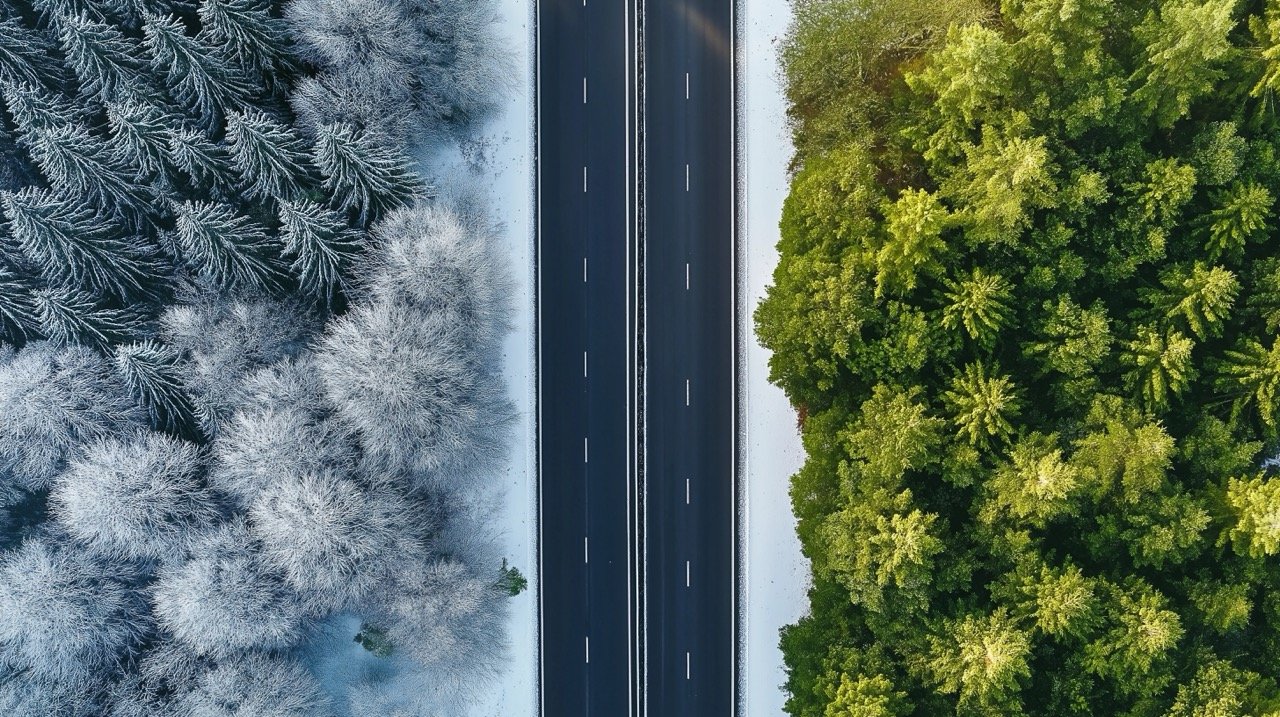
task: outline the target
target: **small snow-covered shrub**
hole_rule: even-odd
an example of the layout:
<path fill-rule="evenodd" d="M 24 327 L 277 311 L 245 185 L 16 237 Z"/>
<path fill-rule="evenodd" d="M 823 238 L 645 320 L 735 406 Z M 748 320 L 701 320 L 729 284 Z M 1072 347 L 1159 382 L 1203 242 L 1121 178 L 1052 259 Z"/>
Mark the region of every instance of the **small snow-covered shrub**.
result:
<path fill-rule="evenodd" d="M 296 597 L 263 565 L 258 549 L 243 523 L 237 522 L 223 527 L 193 546 L 191 559 L 183 564 L 164 567 L 151 588 L 157 622 L 180 642 L 199 654 L 225 657 L 256 649 L 275 650 L 290 647 L 300 639 L 303 622 L 301 606 Z"/>
<path fill-rule="evenodd" d="M 424 548 L 410 531 L 408 507 L 392 490 L 371 490 L 348 479 L 328 471 L 294 476 L 281 476 L 270 489 L 259 492 L 249 508 L 252 535 L 259 541 L 267 564 L 282 572 L 287 583 L 317 615 L 345 608 L 358 602 L 386 580 L 405 558 Z"/>
<path fill-rule="evenodd" d="M 7 347 L 0 348 L 0 480 L 7 480 L 29 490 L 44 490 L 63 466 L 68 454 L 79 445 L 101 439 L 141 422 L 144 415 L 105 359 L 91 350 L 79 347 L 60 349 L 47 342 L 34 342 L 17 351 Z"/>
<path fill-rule="evenodd" d="M 196 445 L 158 433 L 142 433 L 123 439 L 112 439 L 89 446 L 55 481 L 50 497 L 51 512 L 68 533 L 98 553 L 134 560 L 172 560 L 180 554 L 192 537 L 218 516 L 217 506 L 199 478 L 201 459 Z"/>
<path fill-rule="evenodd" d="M 0 559 L 0 664 L 28 672 L 30 677 L 50 684 L 86 684 L 115 672 L 129 653 L 135 649 L 148 630 L 147 610 L 139 595 L 124 581 L 130 573 L 118 563 L 99 560 L 78 549 L 52 547 L 46 540 L 33 538 Z"/>

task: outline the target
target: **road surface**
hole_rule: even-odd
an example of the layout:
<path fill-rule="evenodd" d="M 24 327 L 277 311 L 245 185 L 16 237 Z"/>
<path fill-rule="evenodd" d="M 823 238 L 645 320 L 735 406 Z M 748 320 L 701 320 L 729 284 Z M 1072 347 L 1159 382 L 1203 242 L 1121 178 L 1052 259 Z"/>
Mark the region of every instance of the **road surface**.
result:
<path fill-rule="evenodd" d="M 635 468 L 633 363 L 635 328 L 634 215 L 631 209 L 634 120 L 630 119 L 629 10 L 625 0 L 538 0 L 538 55 L 538 319 L 541 698 L 543 716 L 623 717 L 635 713 L 637 660 L 633 541 Z"/>
<path fill-rule="evenodd" d="M 735 505 L 734 204 L 732 2 L 725 0 L 646 2 L 644 14 L 644 179 L 645 437 L 647 658 L 647 713 L 655 717 L 731 717 L 735 703 Z"/>

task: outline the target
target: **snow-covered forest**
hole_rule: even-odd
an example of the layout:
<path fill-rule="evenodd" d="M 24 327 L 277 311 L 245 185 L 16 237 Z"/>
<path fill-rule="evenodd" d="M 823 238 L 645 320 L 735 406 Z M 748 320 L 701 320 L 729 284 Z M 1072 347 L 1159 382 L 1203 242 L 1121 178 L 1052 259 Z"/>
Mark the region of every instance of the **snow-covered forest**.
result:
<path fill-rule="evenodd" d="M 40 717 L 261 717 L 456 714 L 501 668 L 506 600 L 524 584 L 475 527 L 512 415 L 493 356 L 506 326 L 507 275 L 483 207 L 411 161 L 428 146 L 460 141 L 497 103 L 509 62 L 492 38 L 493 8 L 480 0 L 0 0 L 0 607 L 0 714 Z"/>

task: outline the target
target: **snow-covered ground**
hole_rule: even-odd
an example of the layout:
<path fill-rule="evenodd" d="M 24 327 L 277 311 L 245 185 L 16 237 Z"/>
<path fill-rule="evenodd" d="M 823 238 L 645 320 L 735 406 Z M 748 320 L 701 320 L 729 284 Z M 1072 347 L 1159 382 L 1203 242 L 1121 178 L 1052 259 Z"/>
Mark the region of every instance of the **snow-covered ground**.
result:
<path fill-rule="evenodd" d="M 740 334 L 746 347 L 744 376 L 746 478 L 745 515 L 745 633 L 742 637 L 744 652 L 740 672 L 743 687 L 741 714 L 756 717 L 781 716 L 785 696 L 781 689 L 785 676 L 778 641 L 778 629 L 803 615 L 808 584 L 808 564 L 801 554 L 788 494 L 789 478 L 804 460 L 795 415 L 781 390 L 767 382 L 769 353 L 755 341 L 751 316 L 766 287 L 777 262 L 778 223 L 787 187 L 786 165 L 792 153 L 776 53 L 792 12 L 787 0 L 742 0 L 739 17 L 739 55 L 740 181 L 744 182 L 741 238 L 745 263 L 739 278 L 743 307 Z"/>

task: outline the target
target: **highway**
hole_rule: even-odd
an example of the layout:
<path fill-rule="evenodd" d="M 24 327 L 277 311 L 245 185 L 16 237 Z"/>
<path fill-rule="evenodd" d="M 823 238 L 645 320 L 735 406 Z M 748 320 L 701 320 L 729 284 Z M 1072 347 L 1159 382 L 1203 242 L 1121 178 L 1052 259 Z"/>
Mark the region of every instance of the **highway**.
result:
<path fill-rule="evenodd" d="M 735 513 L 734 204 L 732 2 L 725 0 L 684 0 L 646 3 L 644 14 L 644 238 L 645 486 L 646 537 L 647 713 L 656 717 L 728 717 L 734 714 L 735 642 L 734 596 Z"/>
<path fill-rule="evenodd" d="M 649 715 L 656 717 L 732 717 L 735 704 L 735 288 L 732 3 L 724 1 L 537 0 L 538 403 L 541 714 L 545 717 Z"/>
<path fill-rule="evenodd" d="M 632 96 L 629 40 L 630 8 L 619 0 L 538 0 L 537 70 L 538 403 L 541 714 L 546 715 L 621 717 L 638 713 L 635 559 L 635 394 L 634 371 L 636 291 L 634 190 Z"/>

